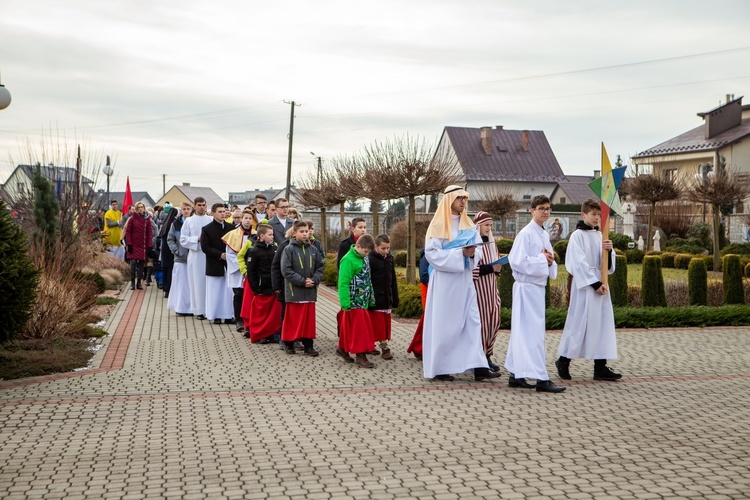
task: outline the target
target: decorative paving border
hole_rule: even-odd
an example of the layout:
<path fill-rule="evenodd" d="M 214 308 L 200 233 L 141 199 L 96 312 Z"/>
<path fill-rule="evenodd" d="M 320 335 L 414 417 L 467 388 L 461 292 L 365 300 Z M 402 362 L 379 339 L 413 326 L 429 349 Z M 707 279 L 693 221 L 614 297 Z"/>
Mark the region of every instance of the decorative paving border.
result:
<path fill-rule="evenodd" d="M 125 309 L 109 344 L 103 359 L 99 367 L 75 372 L 69 372 L 37 377 L 16 381 L 0 382 L 0 390 L 10 389 L 49 382 L 77 377 L 86 376 L 109 371 L 122 369 L 138 317 L 145 297 L 145 293 L 131 294 Z"/>

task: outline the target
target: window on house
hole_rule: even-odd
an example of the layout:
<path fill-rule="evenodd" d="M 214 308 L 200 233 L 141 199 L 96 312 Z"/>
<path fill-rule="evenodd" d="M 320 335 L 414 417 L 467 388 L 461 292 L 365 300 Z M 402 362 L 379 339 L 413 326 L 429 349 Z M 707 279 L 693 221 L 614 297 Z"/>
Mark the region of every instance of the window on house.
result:
<path fill-rule="evenodd" d="M 665 169 L 663 170 L 663 174 L 666 179 L 673 180 L 675 179 L 677 174 L 677 169 L 675 168 L 671 168 L 673 169 Z"/>
<path fill-rule="evenodd" d="M 559 203 L 562 204 L 566 204 L 566 197 L 560 197 L 560 199 Z"/>
<path fill-rule="evenodd" d="M 25 183 L 18 182 L 20 183 L 17 184 L 18 190 L 18 192 L 21 194 L 25 194 L 26 190 Z"/>
<path fill-rule="evenodd" d="M 531 200 L 531 195 L 529 194 L 524 194 L 523 196 L 523 200 Z"/>

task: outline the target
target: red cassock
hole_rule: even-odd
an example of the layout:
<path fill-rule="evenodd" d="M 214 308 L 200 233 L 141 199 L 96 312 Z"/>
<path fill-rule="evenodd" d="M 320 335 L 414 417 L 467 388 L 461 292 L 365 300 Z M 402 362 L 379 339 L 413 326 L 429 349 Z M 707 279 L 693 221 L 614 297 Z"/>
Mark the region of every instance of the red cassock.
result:
<path fill-rule="evenodd" d="M 424 314 L 422 314 L 419 321 L 415 334 L 411 343 L 407 349 L 407 353 L 413 353 L 418 356 L 422 356 L 422 342 L 423 334 L 424 318 Z"/>
<path fill-rule="evenodd" d="M 391 313 L 380 312 L 373 310 L 369 310 L 369 316 L 372 327 L 374 342 L 387 341 L 391 341 Z"/>
<path fill-rule="evenodd" d="M 281 303 L 277 300 L 275 295 L 255 295 L 252 304 L 252 309 L 247 327 L 250 333 L 251 342 L 254 343 L 278 333 L 281 327 Z"/>
<path fill-rule="evenodd" d="M 245 328 L 249 329 L 250 320 L 252 313 L 252 308 L 253 300 L 255 296 L 246 276 L 243 280 L 243 298 L 240 316 L 243 321 Z"/>
<path fill-rule="evenodd" d="M 364 309 L 351 309 L 341 312 L 339 344 L 338 347 L 347 352 L 356 354 L 369 352 L 375 349 L 374 339 L 371 322 L 368 311 Z"/>
<path fill-rule="evenodd" d="M 285 315 L 282 327 L 282 341 L 287 342 L 305 338 L 316 339 L 316 315 L 314 302 L 286 302 Z"/>

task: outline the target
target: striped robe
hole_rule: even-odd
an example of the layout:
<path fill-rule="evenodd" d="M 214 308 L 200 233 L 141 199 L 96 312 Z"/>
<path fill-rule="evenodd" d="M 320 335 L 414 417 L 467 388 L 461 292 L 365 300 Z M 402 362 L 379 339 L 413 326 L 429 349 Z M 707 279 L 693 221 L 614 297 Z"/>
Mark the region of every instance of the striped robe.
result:
<path fill-rule="evenodd" d="M 499 256 L 496 245 L 492 244 L 483 245 L 483 254 L 477 266 L 473 271 L 473 276 L 476 292 L 480 316 L 483 347 L 487 356 L 492 356 L 494 344 L 496 339 L 501 320 L 501 303 L 497 285 L 497 277 L 495 272 L 479 277 L 479 266 L 493 262 L 499 258 Z"/>

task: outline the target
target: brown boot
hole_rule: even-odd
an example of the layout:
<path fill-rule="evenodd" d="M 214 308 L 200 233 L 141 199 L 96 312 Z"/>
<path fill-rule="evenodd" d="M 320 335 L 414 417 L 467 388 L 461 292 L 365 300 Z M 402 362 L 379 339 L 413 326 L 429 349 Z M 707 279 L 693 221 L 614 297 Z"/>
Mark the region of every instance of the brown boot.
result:
<path fill-rule="evenodd" d="M 390 360 L 393 359 L 393 356 L 390 349 L 387 347 L 383 348 L 382 347 L 381 353 L 382 351 L 381 357 L 386 360 Z"/>
<path fill-rule="evenodd" d="M 366 368 L 372 368 L 375 366 L 372 362 L 368 360 L 365 353 L 358 353 L 360 354 L 356 354 L 356 358 L 355 362 L 359 367 Z"/>

